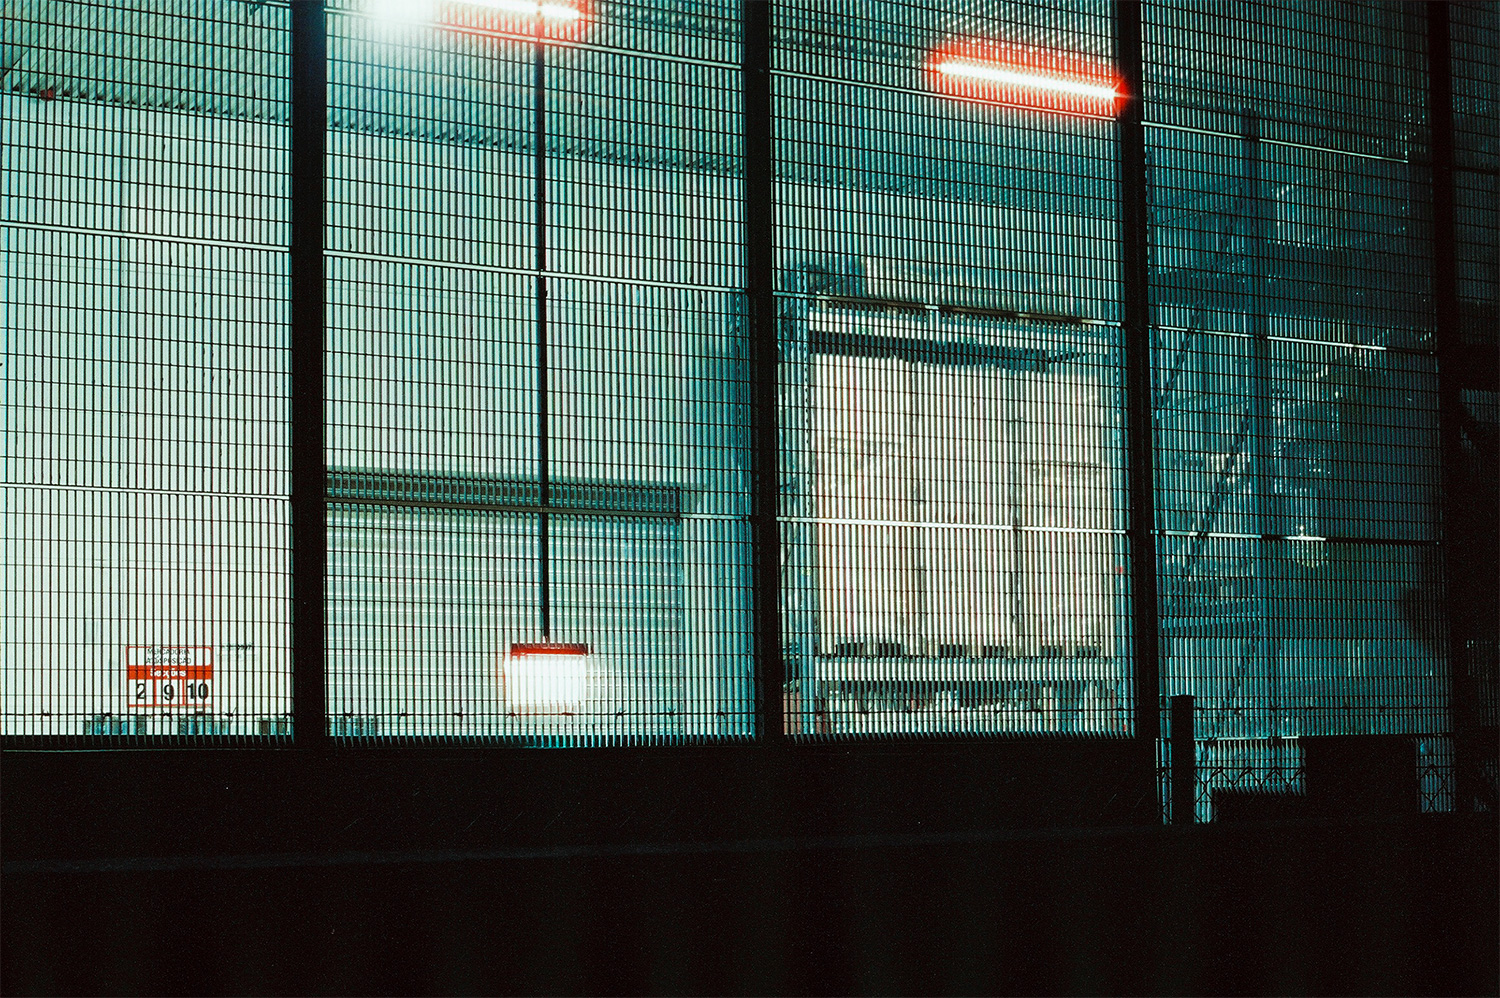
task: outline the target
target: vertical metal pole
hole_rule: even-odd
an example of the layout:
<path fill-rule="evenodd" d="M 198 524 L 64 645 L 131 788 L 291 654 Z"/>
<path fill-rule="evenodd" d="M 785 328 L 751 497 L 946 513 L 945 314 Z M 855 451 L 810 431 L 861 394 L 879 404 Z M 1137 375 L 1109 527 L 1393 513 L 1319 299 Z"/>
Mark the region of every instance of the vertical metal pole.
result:
<path fill-rule="evenodd" d="M 299 747 L 320 747 L 327 738 L 325 671 L 325 598 L 327 537 L 326 476 L 324 441 L 324 355 L 325 285 L 323 252 L 327 99 L 326 16 L 322 0 L 306 0 L 291 5 L 289 328 L 290 563 L 293 733 Z"/>
<path fill-rule="evenodd" d="M 1270 235 L 1266 201 L 1263 196 L 1260 129 L 1258 115 L 1246 110 L 1241 117 L 1242 212 L 1247 222 L 1246 278 L 1251 343 L 1249 448 L 1254 489 L 1254 531 L 1259 537 L 1252 562 L 1253 589 L 1258 612 L 1253 624 L 1257 634 L 1257 647 L 1265 661 L 1270 737 L 1280 737 L 1278 650 L 1272 630 L 1271 565 L 1278 551 L 1274 537 L 1281 533 L 1275 495 L 1274 414 L 1269 400 L 1272 375 L 1267 306 L 1265 255 Z"/>
<path fill-rule="evenodd" d="M 540 514 L 538 523 L 540 620 L 543 641 L 551 641 L 551 599 L 549 517 L 546 511 L 550 504 L 550 478 L 549 469 L 548 300 L 546 240 L 546 128 L 545 47 L 543 41 L 543 20 L 540 11 L 535 18 L 534 65 L 534 146 L 536 302 L 537 342 L 538 470 Z"/>
<path fill-rule="evenodd" d="M 1171 824 L 1192 824 L 1195 820 L 1196 767 L 1195 749 L 1196 745 L 1194 699 L 1193 695 L 1177 695 L 1170 698 Z"/>
<path fill-rule="evenodd" d="M 1428 41 L 1429 109 L 1432 150 L 1434 344 L 1438 363 L 1439 425 L 1442 537 L 1450 677 L 1450 720 L 1454 744 L 1455 798 L 1459 811 L 1471 810 L 1477 784 L 1470 765 L 1473 761 L 1474 704 L 1468 666 L 1470 610 L 1467 605 L 1471 558 L 1466 557 L 1462 535 L 1461 470 L 1465 457 L 1460 433 L 1463 420 L 1461 388 L 1457 375 L 1459 328 L 1456 246 L 1456 192 L 1454 170 L 1454 129 L 1449 8 L 1445 1 L 1426 4 Z"/>
<path fill-rule="evenodd" d="M 744 199 L 746 278 L 752 385 L 751 505 L 757 693 L 757 731 L 763 741 L 780 742 L 786 734 L 784 711 L 785 679 L 780 620 L 781 596 L 781 543 L 777 519 L 779 490 L 778 328 L 774 290 L 774 183 L 770 71 L 770 0 L 742 0 L 742 71 L 745 172 Z"/>
<path fill-rule="evenodd" d="M 1158 793 L 1155 775 L 1157 744 L 1160 734 L 1159 614 L 1155 531 L 1151 341 L 1149 291 L 1149 221 L 1142 90 L 1143 65 L 1142 4 L 1136 0 L 1117 0 L 1114 8 L 1116 63 L 1127 96 L 1118 117 L 1122 326 L 1125 372 L 1125 432 L 1127 455 L 1128 528 L 1132 587 L 1132 654 L 1134 667 L 1135 735 L 1150 762 L 1152 798 Z"/>

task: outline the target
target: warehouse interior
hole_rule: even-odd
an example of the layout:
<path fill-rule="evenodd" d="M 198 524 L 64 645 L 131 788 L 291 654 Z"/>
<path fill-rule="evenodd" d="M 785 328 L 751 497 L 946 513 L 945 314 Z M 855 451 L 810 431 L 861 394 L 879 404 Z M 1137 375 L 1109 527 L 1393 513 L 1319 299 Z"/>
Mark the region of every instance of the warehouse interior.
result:
<path fill-rule="evenodd" d="M 251 990 L 492 990 L 1123 991 L 1494 989 L 1494 824 L 1500 637 L 1500 320 L 1500 8 L 1493 4 L 996 0 L 0 0 L 6 410 L 0 699 L 6 886 L 42 914 L 28 932 L 7 904 L 5 978 L 17 992 Z M 188 870 L 225 892 L 221 977 L 125 968 Z M 424 934 L 509 890 L 563 927 L 555 939 L 508 912 L 398 966 L 379 954 L 399 906 L 377 901 L 383 869 L 405 908 L 441 896 Z M 282 965 L 256 957 L 241 937 L 271 917 L 268 939 L 352 932 L 345 978 L 298 943 Z M 73 918 L 121 933 L 89 946 L 118 988 L 59 968 L 57 945 Z M 1276 941 L 1224 950 L 1232 925 L 1191 907 L 1192 883 Z M 889 932 L 935 941 L 966 891 L 979 899 L 957 940 L 877 957 Z M 1054 870 L 1024 931 L 1014 926 L 1029 863 Z M 1266 864 L 1297 916 L 1243 900 Z M 503 935 L 553 955 L 465 963 Z M 1342 891 L 1390 915 L 1376 927 L 1333 904 Z M 271 887 L 321 899 L 273 917 Z M 817 937 L 842 961 L 826 967 L 795 939 Z M 1287 927 L 1324 923 L 1326 955 Z M 712 935 L 743 963 L 714 968 Z M 785 908 L 757 884 L 787 882 Z"/>

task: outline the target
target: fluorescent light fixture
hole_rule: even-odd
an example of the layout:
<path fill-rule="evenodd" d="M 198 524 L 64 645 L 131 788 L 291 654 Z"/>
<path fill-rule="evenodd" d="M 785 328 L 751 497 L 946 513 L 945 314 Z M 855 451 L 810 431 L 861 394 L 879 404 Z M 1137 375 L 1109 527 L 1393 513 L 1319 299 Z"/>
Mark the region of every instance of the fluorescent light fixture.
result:
<path fill-rule="evenodd" d="M 554 0 L 467 0 L 452 0 L 450 6 L 478 8 L 517 15 L 526 19 L 540 16 L 543 20 L 561 23 L 575 23 L 585 16 L 584 9 Z M 382 20 L 413 23 L 433 20 L 439 6 L 438 0 L 369 0 L 366 9 L 373 16 Z"/>
<path fill-rule="evenodd" d="M 936 64 L 936 71 L 948 76 L 1047 91 L 1064 94 L 1112 101 L 1120 95 L 1113 87 L 991 65 L 960 58 L 949 58 Z"/>
<path fill-rule="evenodd" d="M 504 698 L 509 709 L 517 714 L 575 713 L 581 706 L 585 696 L 587 659 L 591 651 L 587 644 L 547 643 L 513 643 L 503 672 Z"/>
<path fill-rule="evenodd" d="M 420 23 L 431 19 L 434 13 L 435 3 L 431 0 L 369 0 L 365 8 L 369 15 L 381 21 L 404 23 Z"/>
<path fill-rule="evenodd" d="M 545 19 L 557 21 L 575 21 L 583 17 L 583 11 L 568 4 L 533 0 L 464 0 L 468 5 L 529 16 L 540 16 Z"/>
<path fill-rule="evenodd" d="M 1121 81 L 1110 67 L 1083 53 L 1015 44 L 1002 39 L 973 37 L 952 39 L 930 52 L 924 65 L 929 86 L 937 92 L 956 99 L 998 103 L 1070 114 L 1115 115 L 1125 98 Z"/>

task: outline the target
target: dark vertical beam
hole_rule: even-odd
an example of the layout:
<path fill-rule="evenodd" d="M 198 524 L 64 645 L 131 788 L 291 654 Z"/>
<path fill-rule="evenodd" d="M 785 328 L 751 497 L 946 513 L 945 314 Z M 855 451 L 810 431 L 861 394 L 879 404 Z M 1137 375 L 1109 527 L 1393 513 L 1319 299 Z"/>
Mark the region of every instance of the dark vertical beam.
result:
<path fill-rule="evenodd" d="M 785 736 L 785 677 L 780 620 L 781 594 L 781 544 L 777 520 L 779 488 L 778 336 L 774 290 L 774 188 L 770 64 L 770 0 L 742 0 L 742 78 L 743 98 L 745 259 L 752 387 L 751 506 L 757 694 L 757 731 L 765 742 L 780 742 Z"/>
<path fill-rule="evenodd" d="M 1170 778 L 1171 824 L 1191 824 L 1195 822 L 1196 766 L 1195 703 L 1193 695 L 1177 695 L 1170 698 L 1170 753 L 1171 763 Z"/>
<path fill-rule="evenodd" d="M 1142 88 L 1143 66 L 1142 6 L 1138 0 L 1117 0 L 1114 8 L 1116 68 L 1127 94 L 1117 120 L 1120 178 L 1120 247 L 1123 339 L 1125 371 L 1125 431 L 1127 454 L 1128 531 L 1131 555 L 1132 613 L 1132 656 L 1134 665 L 1135 733 L 1154 770 L 1160 728 L 1159 615 L 1155 531 L 1151 340 L 1150 332 L 1148 183 L 1144 136 Z M 1151 783 L 1153 797 L 1157 792 L 1154 774 Z"/>
<path fill-rule="evenodd" d="M 1458 308 L 1453 96 L 1449 12 L 1447 2 L 1426 3 L 1432 168 L 1434 344 L 1437 353 L 1442 534 L 1450 679 L 1450 717 L 1455 753 L 1455 798 L 1459 810 L 1470 810 L 1476 785 L 1470 765 L 1473 761 L 1474 703 L 1468 665 L 1470 568 L 1459 523 L 1463 521 L 1462 470 L 1465 459 L 1461 436 L 1464 412 L 1457 366 L 1461 317 Z"/>
<path fill-rule="evenodd" d="M 1270 538 L 1284 533 L 1275 494 L 1274 414 L 1270 403 L 1272 372 L 1265 256 L 1271 235 L 1267 199 L 1263 197 L 1261 128 L 1258 114 L 1247 110 L 1241 114 L 1241 203 L 1248 249 L 1243 258 L 1246 265 L 1250 300 L 1250 354 L 1248 448 L 1254 492 L 1254 530 L 1259 536 L 1252 560 L 1253 592 L 1259 612 L 1254 623 L 1258 639 L 1256 650 L 1265 662 L 1267 706 L 1273 737 L 1281 736 L 1278 659 L 1279 651 L 1272 630 L 1271 566 L 1278 552 L 1278 542 Z"/>
<path fill-rule="evenodd" d="M 324 442 L 324 353 L 325 283 L 323 250 L 327 100 L 326 16 L 322 0 L 305 0 L 291 5 L 289 318 L 290 332 L 289 383 L 291 621 L 293 732 L 299 748 L 323 745 L 327 735 L 325 672 L 325 602 L 327 541 L 326 478 Z"/>
<path fill-rule="evenodd" d="M 546 511 L 550 504 L 549 406 L 547 246 L 546 235 L 547 216 L 546 185 L 546 96 L 544 26 L 542 16 L 538 13 L 535 20 L 534 63 L 534 147 L 536 308 L 537 361 L 538 455 L 539 502 L 542 508 L 538 522 L 540 622 L 543 641 L 551 641 L 551 598 L 549 516 Z"/>

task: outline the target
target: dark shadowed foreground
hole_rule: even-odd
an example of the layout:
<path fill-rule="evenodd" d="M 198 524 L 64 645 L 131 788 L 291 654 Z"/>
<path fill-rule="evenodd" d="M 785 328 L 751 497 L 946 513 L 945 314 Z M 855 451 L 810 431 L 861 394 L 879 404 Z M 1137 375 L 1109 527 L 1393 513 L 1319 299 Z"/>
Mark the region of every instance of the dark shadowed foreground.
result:
<path fill-rule="evenodd" d="M 7 994 L 603 993 L 1039 993 L 1494 994 L 1497 976 L 1496 834 L 1492 820 L 1435 815 L 1364 823 L 1291 822 L 1200 827 L 769 839 L 515 849 L 276 853 L 274 841 L 262 853 L 78 860 L 6 858 L 2 989 Z"/>

